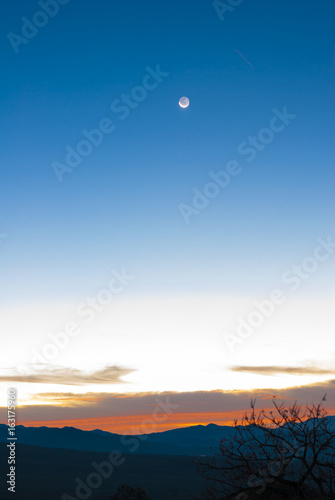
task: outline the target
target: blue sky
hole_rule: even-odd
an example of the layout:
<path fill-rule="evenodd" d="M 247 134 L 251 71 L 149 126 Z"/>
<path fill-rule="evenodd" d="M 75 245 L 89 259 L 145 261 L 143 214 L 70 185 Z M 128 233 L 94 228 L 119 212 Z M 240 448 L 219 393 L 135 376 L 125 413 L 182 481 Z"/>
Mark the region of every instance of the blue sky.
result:
<path fill-rule="evenodd" d="M 307 255 L 317 237 L 329 234 L 332 222 L 333 164 L 332 32 L 334 8 L 331 1 L 284 2 L 244 1 L 221 22 L 211 2 L 171 1 L 163 5 L 149 0 L 143 3 L 73 2 L 61 6 L 58 14 L 15 54 L 7 38 L 8 32 L 20 33 L 23 15 L 30 19 L 39 8 L 37 3 L 20 1 L 7 6 L 2 18 L 2 60 L 6 70 L 0 84 L 2 97 L 1 119 L 4 143 L 1 149 L 2 181 L 0 232 L 9 234 L 1 246 L 2 299 L 10 302 L 81 295 L 99 285 L 110 268 L 126 267 L 138 277 L 135 287 L 138 294 L 162 291 L 238 293 L 271 285 L 286 267 Z M 191 202 L 193 187 L 201 188 L 208 180 L 208 172 L 220 170 L 231 158 L 243 161 L 243 172 L 188 226 L 183 221 L 177 204 Z M 114 120 L 116 128 L 60 185 L 50 163 L 65 160 L 65 146 L 74 146 L 82 139 L 81 130 L 95 128 L 104 116 Z M 281 111 L 285 105 L 297 118 L 249 165 L 237 152 L 238 144 L 269 124 L 274 106 Z M 155 69 L 157 64 L 170 75 L 123 121 L 109 110 L 111 102 L 141 83 L 148 65 Z M 192 100 L 188 110 L 181 110 L 176 103 L 183 94 Z M 248 59 L 255 70 L 241 58 L 236 49 Z M 326 285 L 326 277 L 319 278 L 321 287 Z"/>

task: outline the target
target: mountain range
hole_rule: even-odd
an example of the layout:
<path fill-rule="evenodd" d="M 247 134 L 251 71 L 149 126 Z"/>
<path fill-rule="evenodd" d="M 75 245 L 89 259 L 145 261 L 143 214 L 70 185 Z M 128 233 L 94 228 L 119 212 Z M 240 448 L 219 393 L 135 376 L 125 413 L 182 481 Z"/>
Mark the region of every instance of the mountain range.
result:
<path fill-rule="evenodd" d="M 235 432 L 235 428 L 231 426 L 222 426 L 214 424 L 198 425 L 143 435 L 121 435 L 97 429 L 96 430 L 86 431 L 72 427 L 55 428 L 51 427 L 27 427 L 20 425 L 16 427 L 16 435 L 18 443 L 43 447 L 92 451 L 108 451 L 117 450 L 123 453 L 165 455 L 196 456 L 207 455 L 214 451 L 218 451 L 221 438 L 230 439 Z M 7 442 L 8 430 L 6 425 L 0 424 L 0 442 Z M 329 416 L 330 425 L 335 431 L 335 416 Z"/>
<path fill-rule="evenodd" d="M 27 427 L 20 425 L 16 427 L 17 443 L 43 447 L 92 451 L 107 451 L 118 450 L 123 453 L 147 454 L 178 455 L 182 456 L 205 455 L 210 453 L 210 447 L 217 450 L 220 442 L 220 438 L 229 438 L 234 431 L 233 427 L 210 424 L 205 426 L 199 425 L 150 434 L 134 436 L 130 435 L 121 435 L 100 430 L 85 431 L 72 427 L 55 428 L 51 427 Z M 0 442 L 6 442 L 8 435 L 7 426 L 0 423 Z"/>

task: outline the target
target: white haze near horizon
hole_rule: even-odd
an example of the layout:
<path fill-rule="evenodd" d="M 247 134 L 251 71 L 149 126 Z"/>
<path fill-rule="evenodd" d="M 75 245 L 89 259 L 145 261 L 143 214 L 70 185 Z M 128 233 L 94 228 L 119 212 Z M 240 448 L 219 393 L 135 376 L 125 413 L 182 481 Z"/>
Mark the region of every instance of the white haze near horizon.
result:
<path fill-rule="evenodd" d="M 34 394 L 42 392 L 65 392 L 70 390 L 77 393 L 107 391 L 123 393 L 153 391 L 172 391 L 249 390 L 255 388 L 270 388 L 277 389 L 328 380 L 330 375 L 310 374 L 295 375 L 286 373 L 273 375 L 230 371 L 232 366 L 313 366 L 332 369 L 335 349 L 331 351 L 335 320 L 332 313 L 334 306 L 333 299 L 302 297 L 295 297 L 276 307 L 272 316 L 264 319 L 263 325 L 254 329 L 253 333 L 230 351 L 224 339 L 224 332 L 236 334 L 237 317 L 245 319 L 254 308 L 253 301 L 265 297 L 214 296 L 197 296 L 192 297 L 119 298 L 106 307 L 89 323 L 75 312 L 79 301 L 55 304 L 47 303 L 18 305 L 2 309 L 1 314 L 9 346 L 14 338 L 11 349 L 1 350 L 2 377 L 14 374 L 13 368 L 19 365 L 25 372 L 39 373 L 30 365 L 34 360 L 33 350 L 41 354 L 45 345 L 51 342 L 47 334 L 62 331 L 67 323 L 76 321 L 81 331 L 76 337 L 70 338 L 67 347 L 59 348 L 56 356 L 50 361 L 50 368 L 57 366 L 79 370 L 88 373 L 100 370 L 106 366 L 120 366 L 134 371 L 122 377 L 123 383 L 106 385 L 96 384 L 68 386 L 57 384 L 11 382 L 1 383 L 4 398 L 8 385 L 18 386 L 21 401 L 28 402 Z"/>

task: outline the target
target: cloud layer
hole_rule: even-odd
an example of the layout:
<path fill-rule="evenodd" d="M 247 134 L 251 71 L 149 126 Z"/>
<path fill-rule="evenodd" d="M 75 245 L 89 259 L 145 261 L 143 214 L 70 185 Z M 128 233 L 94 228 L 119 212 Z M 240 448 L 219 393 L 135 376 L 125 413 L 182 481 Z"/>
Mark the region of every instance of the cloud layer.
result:
<path fill-rule="evenodd" d="M 120 378 L 124 376 L 134 371 L 134 370 L 116 366 L 109 366 L 97 371 L 89 373 L 76 369 L 56 367 L 49 368 L 40 373 L 38 372 L 28 373 L 24 375 L 16 373 L 17 371 L 11 374 L 0 376 L 0 382 L 21 382 L 45 384 L 57 384 L 78 386 L 92 384 L 111 384 L 124 383 Z"/>
<path fill-rule="evenodd" d="M 102 392 L 98 393 L 90 392 L 83 394 L 46 392 L 34 396 L 34 404 L 20 407 L 20 423 L 24 425 L 43 425 L 60 427 L 70 425 L 84 429 L 92 429 L 99 428 L 114 432 L 126 432 L 133 433 L 132 429 L 151 417 L 159 404 L 167 401 L 175 406 L 159 430 L 164 430 L 189 425 L 215 423 L 220 424 L 231 424 L 235 418 L 240 419 L 250 407 L 250 400 L 256 398 L 256 409 L 272 409 L 272 399 L 275 395 L 277 400 L 286 404 L 292 404 L 296 399 L 299 404 L 316 404 L 320 403 L 325 393 L 329 394 L 325 406 L 329 414 L 335 414 L 335 378 L 325 382 L 280 390 L 267 389 L 248 391 L 212 391 L 148 393 L 122 394 Z"/>
<path fill-rule="evenodd" d="M 282 374 L 301 375 L 330 375 L 335 374 L 335 369 L 327 368 L 322 368 L 318 366 L 314 365 L 306 366 L 266 366 L 235 366 L 231 368 L 232 371 L 237 372 L 244 372 L 255 373 L 261 375 L 278 375 Z"/>

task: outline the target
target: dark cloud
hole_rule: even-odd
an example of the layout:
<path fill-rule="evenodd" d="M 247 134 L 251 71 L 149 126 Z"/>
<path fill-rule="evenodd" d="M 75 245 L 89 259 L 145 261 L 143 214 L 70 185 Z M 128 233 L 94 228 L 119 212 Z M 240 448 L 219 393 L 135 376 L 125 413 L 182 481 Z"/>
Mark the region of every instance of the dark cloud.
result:
<path fill-rule="evenodd" d="M 116 366 L 109 366 L 97 371 L 89 373 L 75 369 L 56 367 L 49 367 L 45 370 L 38 372 L 20 374 L 16 371 L 6 375 L 0 375 L 0 382 L 22 382 L 46 384 L 77 385 L 98 384 L 109 384 L 124 383 L 120 378 L 124 376 L 134 371 L 134 370 Z"/>
<path fill-rule="evenodd" d="M 324 368 L 317 366 L 313 365 L 307 366 L 245 366 L 235 366 L 231 367 L 231 371 L 238 372 L 245 372 L 254 373 L 262 375 L 276 375 L 280 374 L 301 375 L 328 375 L 335 374 L 335 369 Z"/>
<path fill-rule="evenodd" d="M 178 414 L 196 415 L 199 422 L 199 414 L 213 413 L 213 421 L 219 421 L 223 417 L 232 420 L 250 409 L 250 399 L 256 399 L 256 408 L 272 409 L 272 398 L 276 397 L 279 402 L 290 404 L 297 400 L 299 404 L 317 404 L 321 401 L 324 394 L 328 392 L 327 400 L 325 406 L 331 414 L 335 414 L 335 395 L 334 390 L 335 380 L 327 380 L 329 381 L 277 390 L 273 389 L 257 389 L 250 391 L 225 391 L 219 390 L 213 391 L 146 393 L 122 394 L 102 392 L 97 393 L 89 392 L 83 394 L 52 392 L 41 393 L 35 396 L 36 405 L 20 406 L 20 420 L 31 421 L 50 421 L 66 419 L 101 418 L 127 417 L 150 414 L 159 402 L 168 400 L 173 404 L 178 406 Z"/>

